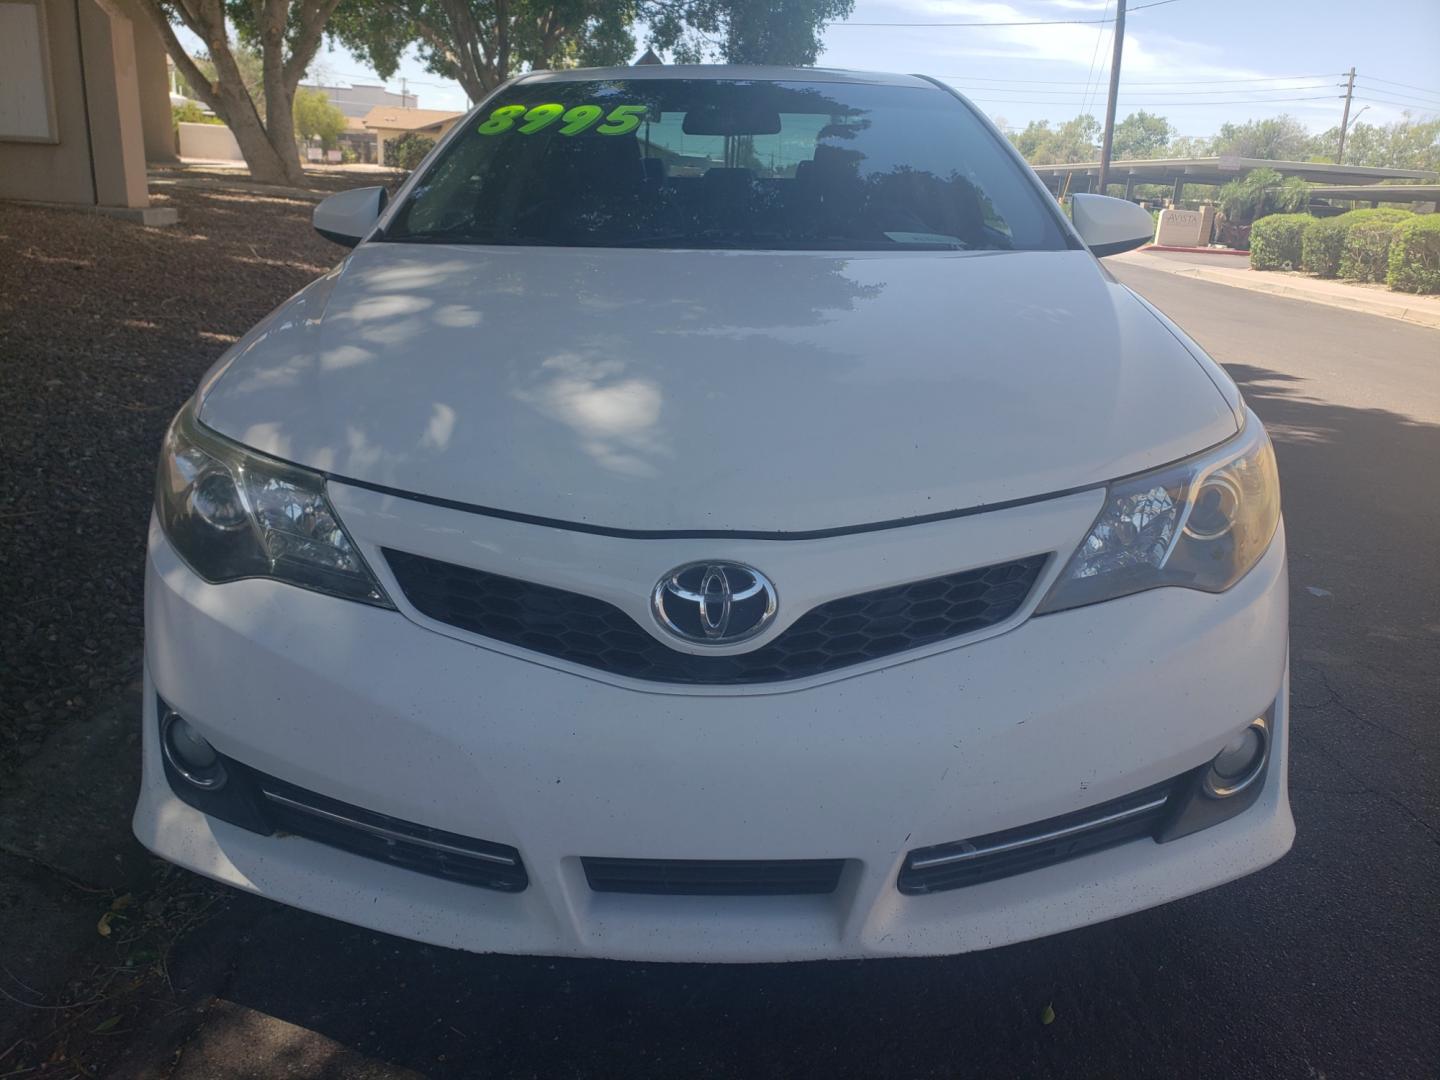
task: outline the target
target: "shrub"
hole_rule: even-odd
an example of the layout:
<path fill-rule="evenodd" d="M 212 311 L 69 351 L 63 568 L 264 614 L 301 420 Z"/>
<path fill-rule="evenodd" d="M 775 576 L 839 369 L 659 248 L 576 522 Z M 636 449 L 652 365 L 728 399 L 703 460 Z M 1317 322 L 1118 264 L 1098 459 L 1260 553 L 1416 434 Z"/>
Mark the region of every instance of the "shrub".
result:
<path fill-rule="evenodd" d="M 1304 213 L 1270 215 L 1255 222 L 1249 233 L 1251 268 L 1258 270 L 1287 270 L 1299 268 L 1301 261 L 1302 240 L 1306 232 L 1318 220 Z"/>
<path fill-rule="evenodd" d="M 1389 265 L 1386 280 L 1391 289 L 1419 293 L 1440 293 L 1440 215 L 1430 214 L 1414 217 L 1397 225 L 1389 253 Z"/>
<path fill-rule="evenodd" d="M 1339 276 L 1344 279 L 1368 282 L 1382 282 L 1386 279 L 1392 240 L 1401 222 L 1379 218 L 1359 222 L 1351 226 L 1347 234 L 1339 266 Z"/>
<path fill-rule="evenodd" d="M 177 124 L 183 122 L 214 124 L 218 125 L 224 123 L 219 118 L 210 113 L 204 112 L 198 102 L 187 99 L 181 104 L 172 104 L 172 124 Z"/>
<path fill-rule="evenodd" d="M 1305 231 L 1302 243 L 1302 268 L 1326 279 L 1339 276 L 1341 262 L 1350 230 L 1360 224 L 1370 222 L 1388 222 L 1393 224 L 1410 216 L 1408 211 L 1389 208 L 1354 210 L 1332 218 L 1318 220 Z"/>
<path fill-rule="evenodd" d="M 411 132 L 407 133 L 385 143 L 384 154 L 384 164 L 388 166 L 413 171 L 434 145 L 435 140 Z"/>

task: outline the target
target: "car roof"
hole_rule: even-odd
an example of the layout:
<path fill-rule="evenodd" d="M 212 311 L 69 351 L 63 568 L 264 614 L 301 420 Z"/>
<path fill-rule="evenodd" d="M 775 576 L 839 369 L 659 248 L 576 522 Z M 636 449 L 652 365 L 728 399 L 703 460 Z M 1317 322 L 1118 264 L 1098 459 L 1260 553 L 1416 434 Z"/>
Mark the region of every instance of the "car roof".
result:
<path fill-rule="evenodd" d="M 695 79 L 767 81 L 797 81 L 815 83 L 839 83 L 904 86 L 936 89 L 934 84 L 921 76 L 822 68 L 749 65 L 648 65 L 533 71 L 519 77 L 518 82 L 614 80 Z"/>

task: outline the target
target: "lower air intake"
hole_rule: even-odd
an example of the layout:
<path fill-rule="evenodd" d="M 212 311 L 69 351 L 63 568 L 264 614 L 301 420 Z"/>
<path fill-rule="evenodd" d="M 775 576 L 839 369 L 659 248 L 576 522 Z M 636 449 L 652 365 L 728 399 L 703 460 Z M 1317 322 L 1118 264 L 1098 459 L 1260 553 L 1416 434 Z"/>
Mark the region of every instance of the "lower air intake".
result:
<path fill-rule="evenodd" d="M 255 774 L 266 817 L 276 832 L 291 834 L 431 876 L 501 891 L 518 892 L 528 887 L 528 876 L 516 848 L 476 839 L 382 815 L 329 798 L 259 774 Z"/>
<path fill-rule="evenodd" d="M 1106 803 L 1021 827 L 909 852 L 898 878 L 900 892 L 913 895 L 961 888 L 1038 869 L 1133 840 L 1155 837 L 1177 782 L 1170 781 Z"/>
<path fill-rule="evenodd" d="M 832 893 L 837 886 L 845 860 L 649 860 L 586 857 L 582 861 L 590 887 L 597 892 L 664 895 L 738 896 L 810 895 Z"/>

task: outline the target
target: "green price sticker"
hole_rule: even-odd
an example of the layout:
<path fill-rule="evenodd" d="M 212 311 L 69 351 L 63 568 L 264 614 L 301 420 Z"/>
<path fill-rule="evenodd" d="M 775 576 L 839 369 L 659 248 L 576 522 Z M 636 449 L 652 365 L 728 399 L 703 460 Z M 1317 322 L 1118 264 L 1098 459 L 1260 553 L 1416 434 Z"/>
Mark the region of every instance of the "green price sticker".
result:
<path fill-rule="evenodd" d="M 498 107 L 476 129 L 478 134 L 489 136 L 513 131 L 525 135 L 533 134 L 560 124 L 557 130 L 560 135 L 575 136 L 592 129 L 598 134 L 614 136 L 626 134 L 636 130 L 647 111 L 647 106 L 635 104 L 616 106 L 607 115 L 602 107 L 594 104 L 577 105 L 568 109 L 557 103 L 546 103 L 533 106 L 509 105 Z M 596 126 L 603 117 L 605 123 Z"/>

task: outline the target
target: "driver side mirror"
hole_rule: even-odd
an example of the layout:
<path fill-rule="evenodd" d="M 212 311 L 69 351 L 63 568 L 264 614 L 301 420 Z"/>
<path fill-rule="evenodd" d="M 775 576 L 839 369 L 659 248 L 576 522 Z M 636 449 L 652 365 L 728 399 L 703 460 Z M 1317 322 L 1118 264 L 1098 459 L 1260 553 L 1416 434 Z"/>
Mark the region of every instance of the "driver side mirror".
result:
<path fill-rule="evenodd" d="M 312 223 L 317 232 L 328 240 L 349 247 L 354 247 L 370 232 L 388 201 L 387 188 L 377 186 L 353 189 L 336 193 L 322 200 L 313 211 Z"/>
<path fill-rule="evenodd" d="M 1076 194 L 1072 196 L 1071 211 L 1072 221 L 1081 238 L 1097 258 L 1122 253 L 1150 242 L 1154 234 L 1154 223 L 1148 211 L 1127 200 L 1092 194 Z"/>

